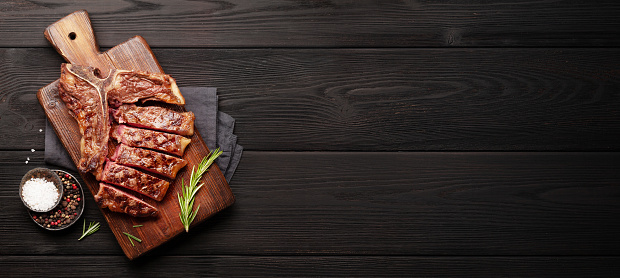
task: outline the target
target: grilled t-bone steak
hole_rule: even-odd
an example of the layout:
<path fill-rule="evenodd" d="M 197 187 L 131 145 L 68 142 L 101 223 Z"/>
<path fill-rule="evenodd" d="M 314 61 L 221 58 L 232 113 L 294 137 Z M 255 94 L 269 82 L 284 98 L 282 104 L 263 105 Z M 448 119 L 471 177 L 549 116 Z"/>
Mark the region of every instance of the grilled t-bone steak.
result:
<path fill-rule="evenodd" d="M 72 115 L 77 121 L 81 135 L 80 148 L 81 157 L 77 167 L 82 173 L 92 172 L 99 181 L 108 151 L 108 142 L 110 126 L 108 112 L 108 108 L 105 94 L 101 89 L 102 81 L 94 76 L 94 69 L 89 67 L 79 67 L 68 64 L 62 64 L 61 69 L 61 76 L 59 84 L 59 95 L 70 111 Z"/>
<path fill-rule="evenodd" d="M 111 159 L 119 164 L 139 168 L 154 173 L 170 178 L 175 178 L 178 171 L 186 165 L 187 161 L 183 159 L 146 149 L 136 148 L 130 147 L 120 143 Z"/>
<path fill-rule="evenodd" d="M 107 161 L 103 173 L 102 181 L 129 189 L 149 197 L 160 202 L 164 197 L 169 187 L 169 182 L 159 178 L 149 175 L 138 170 L 115 163 L 111 161 Z"/>
<path fill-rule="evenodd" d="M 139 101 L 156 100 L 172 104 L 185 105 L 185 100 L 179 90 L 174 79 L 169 75 L 161 73 L 152 73 L 140 71 L 113 70 L 108 78 L 109 82 L 106 85 L 105 90 L 107 93 L 109 102 L 113 107 L 117 107 L 124 103 L 135 103 Z"/>
<path fill-rule="evenodd" d="M 132 104 L 128 105 L 122 105 L 112 113 L 114 117 L 120 124 L 125 124 L 137 127 L 141 127 L 161 131 L 187 136 L 193 135 L 194 131 L 194 121 L 195 117 L 192 112 L 178 112 L 165 108 L 154 106 L 141 107 Z"/>
<path fill-rule="evenodd" d="M 59 95 L 77 122 L 82 136 L 80 143 L 80 160 L 77 165 L 80 172 L 92 172 L 96 179 L 129 189 L 159 201 L 163 199 L 169 186 L 169 182 L 126 166 L 135 167 L 170 178 L 175 178 L 178 171 L 187 164 L 186 160 L 143 148 L 153 149 L 181 156 L 191 140 L 180 135 L 193 135 L 195 114 L 188 112 L 182 113 L 159 107 L 138 107 L 132 103 L 154 100 L 171 104 L 184 105 L 185 101 L 178 88 L 174 79 L 164 74 L 122 70 L 112 70 L 105 79 L 99 78 L 95 68 L 68 64 L 62 64 L 59 85 Z M 101 207 L 135 216 L 153 216 L 157 211 L 154 207 L 125 191 L 101 182 L 99 191 L 95 198 Z M 155 131 L 135 128 L 122 125 L 115 131 L 115 138 L 121 143 L 112 158 L 116 163 L 109 161 L 105 168 L 110 132 L 110 106 L 114 108 L 113 115 L 119 123 L 159 130 Z"/>
<path fill-rule="evenodd" d="M 118 125 L 113 131 L 111 135 L 118 142 L 129 146 L 147 148 L 179 156 L 183 155 L 185 149 L 192 140 L 179 135 L 150 130 L 131 127 L 123 125 Z"/>
<path fill-rule="evenodd" d="M 156 208 L 141 200 L 119 189 L 104 183 L 100 183 L 98 192 L 94 197 L 95 200 L 101 208 L 106 208 L 106 207 L 112 211 L 117 212 L 125 213 L 135 217 L 143 217 L 154 216 L 159 212 Z"/>

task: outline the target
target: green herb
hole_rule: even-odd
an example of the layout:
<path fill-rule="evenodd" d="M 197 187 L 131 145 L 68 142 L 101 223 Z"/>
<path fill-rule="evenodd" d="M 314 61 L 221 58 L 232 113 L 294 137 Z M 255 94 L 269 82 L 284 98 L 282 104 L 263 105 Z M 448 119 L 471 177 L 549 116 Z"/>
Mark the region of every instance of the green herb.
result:
<path fill-rule="evenodd" d="M 131 243 L 134 248 L 135 246 L 132 239 L 129 237 L 128 236 L 130 243 Z"/>
<path fill-rule="evenodd" d="M 134 225 L 133 228 L 141 227 L 144 225 Z"/>
<path fill-rule="evenodd" d="M 203 184 L 197 185 L 202 176 L 208 169 L 218 156 L 219 157 L 222 153 L 219 148 L 205 156 L 199 164 L 196 172 L 193 166 L 189 184 L 186 187 L 182 179 L 182 195 L 178 194 L 178 198 L 181 211 L 179 217 L 187 233 L 190 225 L 192 223 L 201 205 L 198 205 L 195 211 L 192 211 L 196 194 Z"/>
<path fill-rule="evenodd" d="M 142 240 L 128 233 L 124 232 L 122 233 L 125 234 L 130 240 L 131 242 L 131 239 L 135 240 L 141 243 L 142 241 Z M 133 243 L 132 244 L 133 246 Z"/>
<path fill-rule="evenodd" d="M 78 240 L 82 240 L 83 238 L 92 234 L 98 231 L 100 227 L 100 223 L 99 222 L 95 223 L 94 221 L 89 223 L 89 226 L 87 230 L 86 227 L 86 222 L 84 218 L 83 230 L 82 235 Z"/>

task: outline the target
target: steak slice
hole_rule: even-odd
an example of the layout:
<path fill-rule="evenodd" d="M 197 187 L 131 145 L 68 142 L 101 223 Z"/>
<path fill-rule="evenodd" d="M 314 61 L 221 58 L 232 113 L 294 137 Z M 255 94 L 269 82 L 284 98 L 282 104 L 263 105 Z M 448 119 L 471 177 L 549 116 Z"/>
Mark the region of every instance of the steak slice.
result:
<path fill-rule="evenodd" d="M 187 164 L 186 160 L 172 156 L 150 150 L 131 147 L 120 143 L 111 159 L 115 162 L 122 165 L 135 167 L 173 179 L 175 178 L 179 170 Z"/>
<path fill-rule="evenodd" d="M 112 113 L 118 123 L 123 124 L 157 130 L 187 136 L 193 135 L 194 131 L 194 121 L 195 117 L 192 112 L 178 112 L 165 108 L 154 106 L 141 107 L 132 104 L 128 105 L 126 104 L 121 106 Z"/>
<path fill-rule="evenodd" d="M 115 163 L 111 161 L 107 161 L 103 173 L 102 181 L 129 189 L 149 197 L 160 202 L 163 199 L 169 187 L 169 182 L 159 178 L 149 175 L 138 170 Z"/>
<path fill-rule="evenodd" d="M 119 212 L 128 214 L 134 217 L 143 217 L 154 216 L 159 212 L 156 208 L 141 200 L 119 189 L 104 183 L 100 183 L 98 192 L 94 197 L 95 200 L 101 208 L 107 208 L 114 212 Z"/>
<path fill-rule="evenodd" d="M 100 89 L 100 84 L 97 83 L 99 79 L 95 78 L 93 74 L 94 69 L 89 67 L 83 67 L 73 66 L 69 64 L 61 64 L 61 76 L 58 84 L 59 96 L 66 105 L 74 119 L 77 121 L 82 137 L 80 141 L 80 151 L 81 157 L 77 166 L 82 173 L 91 172 L 95 175 L 96 179 L 100 180 L 106 156 L 108 152 L 108 143 L 110 126 L 106 96 Z"/>
<path fill-rule="evenodd" d="M 117 142 L 130 146 L 135 147 L 147 148 L 179 156 L 182 156 L 186 147 L 192 140 L 179 135 L 144 129 L 136 128 L 119 124 L 114 130 L 111 135 Z"/>
<path fill-rule="evenodd" d="M 113 107 L 117 107 L 124 103 L 135 103 L 139 101 L 155 100 L 167 103 L 181 105 L 185 105 L 185 100 L 177 86 L 176 81 L 169 75 L 161 73 L 153 73 L 141 71 L 114 70 L 108 78 L 105 89 L 108 96 L 108 101 Z"/>

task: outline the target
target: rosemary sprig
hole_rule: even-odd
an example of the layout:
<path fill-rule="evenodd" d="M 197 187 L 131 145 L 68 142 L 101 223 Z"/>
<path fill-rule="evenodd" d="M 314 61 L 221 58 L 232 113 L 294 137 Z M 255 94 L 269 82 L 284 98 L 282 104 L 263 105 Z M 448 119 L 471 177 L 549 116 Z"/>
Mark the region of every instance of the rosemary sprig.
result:
<path fill-rule="evenodd" d="M 193 166 L 189 183 L 186 187 L 182 179 L 182 194 L 177 194 L 181 211 L 179 215 L 181 221 L 187 233 L 190 225 L 192 223 L 198 212 L 200 205 L 197 206 L 196 210 L 192 211 L 196 194 L 203 184 L 197 185 L 202 176 L 212 164 L 222 153 L 219 148 L 205 156 L 199 164 L 197 171 Z"/>
<path fill-rule="evenodd" d="M 131 239 L 135 240 L 141 243 L 143 241 L 137 237 L 134 236 L 128 233 L 124 232 L 122 233 L 125 234 L 130 240 L 131 242 Z"/>
<path fill-rule="evenodd" d="M 83 238 L 92 234 L 98 231 L 100 227 L 100 223 L 99 222 L 95 223 L 94 221 L 89 223 L 89 226 L 87 230 L 86 227 L 86 222 L 84 218 L 83 230 L 82 235 L 78 240 L 82 240 Z"/>

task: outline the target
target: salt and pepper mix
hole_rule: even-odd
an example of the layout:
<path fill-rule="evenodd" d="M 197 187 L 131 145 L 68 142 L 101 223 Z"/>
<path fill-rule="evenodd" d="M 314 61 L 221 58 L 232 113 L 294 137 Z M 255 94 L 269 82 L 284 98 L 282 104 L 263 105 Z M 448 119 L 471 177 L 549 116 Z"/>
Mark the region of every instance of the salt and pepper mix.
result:
<path fill-rule="evenodd" d="M 57 170 L 53 171 L 60 177 L 64 190 L 61 202 L 49 212 L 41 213 L 30 211 L 33 220 L 43 227 L 52 230 L 59 230 L 68 226 L 78 220 L 80 212 L 84 202 L 80 189 L 74 177 L 62 171 Z"/>

